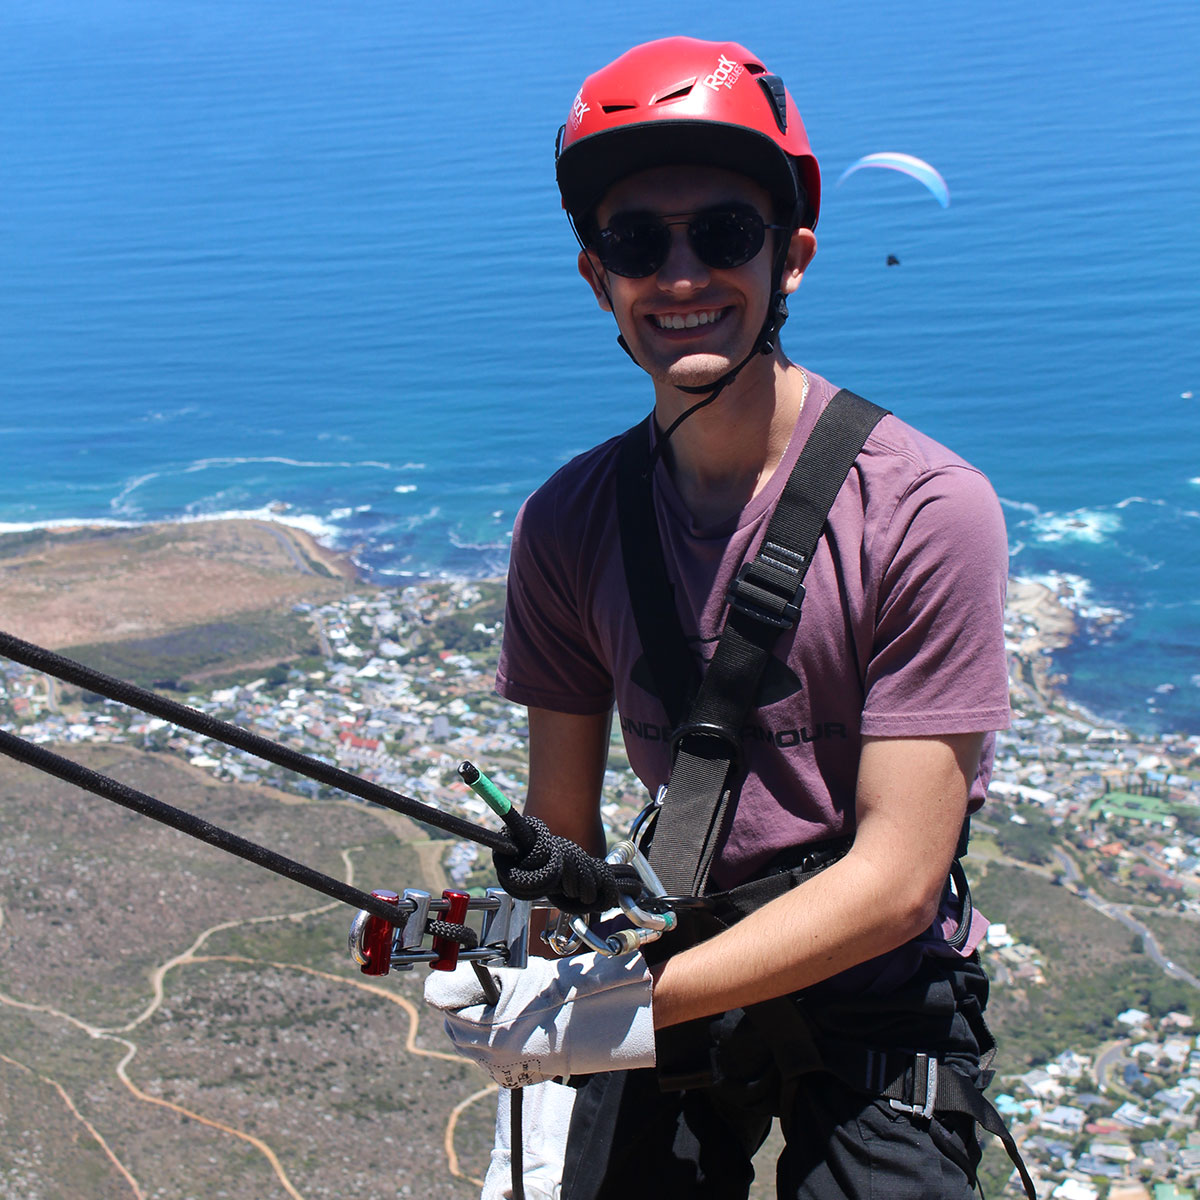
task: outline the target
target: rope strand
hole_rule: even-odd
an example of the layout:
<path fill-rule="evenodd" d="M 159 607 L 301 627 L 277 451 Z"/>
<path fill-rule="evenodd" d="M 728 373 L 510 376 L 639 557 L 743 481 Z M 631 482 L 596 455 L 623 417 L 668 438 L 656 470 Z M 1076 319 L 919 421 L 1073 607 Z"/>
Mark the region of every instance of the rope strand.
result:
<path fill-rule="evenodd" d="M 128 682 L 110 677 L 51 651 L 0 631 L 0 654 L 26 666 L 243 751 L 261 759 L 382 806 L 491 849 L 510 852 L 513 846 L 502 833 L 481 827 L 297 751 Z"/>
<path fill-rule="evenodd" d="M 110 677 L 58 654 L 0 631 L 0 653 L 19 663 L 326 784 L 492 849 L 499 880 L 510 894 L 520 899 L 550 898 L 562 911 L 581 914 L 617 907 L 621 894 L 638 895 L 643 887 L 632 867 L 617 868 L 590 855 L 570 840 L 552 834 L 542 822 L 511 808 L 504 818 L 511 841 L 501 833 L 474 824 L 128 682 Z M 381 916 L 385 913 L 372 897 L 313 870 L 1 730 L 0 751 L 39 769 L 344 902 Z"/>
<path fill-rule="evenodd" d="M 7 732 L 0 729 L 0 753 L 161 823 L 354 908 L 363 909 L 393 925 L 397 920 L 396 909 L 367 893 L 268 849 L 182 810 Z"/>
<path fill-rule="evenodd" d="M 510 823 L 509 828 L 517 844 L 517 853 L 495 852 L 493 858 L 498 877 L 505 890 L 518 899 L 531 899 L 546 896 L 562 911 L 579 915 L 616 908 L 622 893 L 638 895 L 643 887 L 633 867 L 618 868 L 588 854 L 573 841 L 553 834 L 541 820 L 535 817 L 521 816 L 520 824 Z"/>

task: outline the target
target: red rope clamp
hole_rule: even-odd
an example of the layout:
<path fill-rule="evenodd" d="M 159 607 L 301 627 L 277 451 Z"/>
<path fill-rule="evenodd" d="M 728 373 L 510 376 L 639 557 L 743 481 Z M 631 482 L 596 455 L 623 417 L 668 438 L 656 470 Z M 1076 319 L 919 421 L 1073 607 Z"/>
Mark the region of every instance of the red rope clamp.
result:
<path fill-rule="evenodd" d="M 432 941 L 432 949 L 439 957 L 430 965 L 433 970 L 450 971 L 456 968 L 461 947 L 458 943 L 447 937 L 435 936 Z M 443 919 L 449 923 L 462 924 L 466 921 L 470 897 L 467 892 L 445 889 L 441 895 L 449 903 Z"/>
<path fill-rule="evenodd" d="M 390 970 L 392 946 L 396 926 L 372 914 L 367 916 L 361 935 L 361 954 L 364 961 L 360 967 L 361 973 L 372 976 L 387 975 Z M 382 889 L 371 891 L 374 897 L 390 905 L 399 907 L 399 897 L 396 892 Z"/>

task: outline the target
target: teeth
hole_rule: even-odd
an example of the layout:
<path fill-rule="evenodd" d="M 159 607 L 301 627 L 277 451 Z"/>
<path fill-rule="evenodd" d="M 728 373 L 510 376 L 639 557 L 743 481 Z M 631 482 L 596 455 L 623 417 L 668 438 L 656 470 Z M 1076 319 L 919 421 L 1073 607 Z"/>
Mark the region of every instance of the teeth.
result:
<path fill-rule="evenodd" d="M 685 315 L 681 314 L 657 314 L 654 319 L 660 328 L 671 329 L 677 329 L 694 328 L 698 326 L 715 323 L 722 317 L 722 309 L 702 312 L 692 312 Z"/>

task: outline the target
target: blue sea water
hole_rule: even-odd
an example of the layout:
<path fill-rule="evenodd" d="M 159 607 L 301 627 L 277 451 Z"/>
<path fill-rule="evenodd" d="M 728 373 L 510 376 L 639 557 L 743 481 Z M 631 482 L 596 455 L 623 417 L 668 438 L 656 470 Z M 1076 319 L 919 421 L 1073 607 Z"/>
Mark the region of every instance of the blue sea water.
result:
<path fill-rule="evenodd" d="M 378 579 L 502 571 L 518 504 L 561 461 L 641 417 L 650 395 L 580 280 L 553 184 L 552 139 L 583 76 L 636 41 L 677 32 L 742 40 L 784 77 L 797 99 L 827 178 L 817 257 L 793 306 L 784 341 L 793 358 L 889 407 L 987 470 L 1005 504 L 1015 573 L 1067 579 L 1094 619 L 1060 660 L 1073 696 L 1112 719 L 1163 730 L 1200 731 L 1200 240 L 1200 9 L 1193 0 L 983 6 L 939 1 L 688 6 L 681 14 L 633 3 L 387 5 L 307 0 L 4 0 L 0 27 L 0 529 L 79 520 L 132 522 L 279 509 L 347 549 Z M 951 189 L 946 211 L 910 179 L 876 170 L 833 182 L 863 152 L 908 151 L 937 164 Z"/>

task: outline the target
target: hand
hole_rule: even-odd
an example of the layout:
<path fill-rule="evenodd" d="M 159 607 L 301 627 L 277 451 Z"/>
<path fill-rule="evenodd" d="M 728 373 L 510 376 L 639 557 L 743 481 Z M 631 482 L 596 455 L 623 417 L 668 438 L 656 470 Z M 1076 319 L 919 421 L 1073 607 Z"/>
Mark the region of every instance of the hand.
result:
<path fill-rule="evenodd" d="M 425 1002 L 445 1013 L 445 1030 L 459 1053 L 479 1063 L 502 1086 L 512 1088 L 575 1075 L 653 1066 L 655 1062 L 650 973 L 640 953 L 611 958 L 591 953 L 555 961 L 531 957 L 526 969 L 501 968 L 491 972 L 502 992 L 495 1006 L 488 1005 L 481 985 L 470 966 L 460 966 L 453 972 L 431 972 L 425 986 Z"/>

